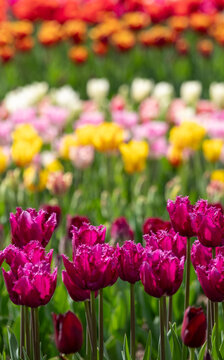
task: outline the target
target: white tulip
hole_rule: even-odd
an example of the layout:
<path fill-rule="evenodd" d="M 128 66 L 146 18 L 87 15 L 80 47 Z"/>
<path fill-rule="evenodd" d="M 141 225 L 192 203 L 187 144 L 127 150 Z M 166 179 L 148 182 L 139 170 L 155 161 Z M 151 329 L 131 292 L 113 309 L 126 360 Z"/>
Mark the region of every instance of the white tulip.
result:
<path fill-rule="evenodd" d="M 161 109 L 164 110 L 168 107 L 172 99 L 174 94 L 174 90 L 173 86 L 169 83 L 165 82 L 161 82 L 157 84 L 156 85 L 153 92 L 153 97 L 157 100 L 159 104 Z"/>
<path fill-rule="evenodd" d="M 88 95 L 90 99 L 92 99 L 96 101 L 100 101 L 104 99 L 108 94 L 110 86 L 108 80 L 104 78 L 98 79 L 93 79 L 95 78 L 91 79 L 87 82 L 87 95 Z"/>
<path fill-rule="evenodd" d="M 131 95 L 132 99 L 136 102 L 140 102 L 150 95 L 153 89 L 154 85 L 153 81 L 151 80 L 140 78 L 135 78 L 132 83 L 131 86 Z"/>
<path fill-rule="evenodd" d="M 212 83 L 210 86 L 209 91 L 210 97 L 213 103 L 220 108 L 224 108 L 224 84 L 223 82 L 221 83 Z"/>
<path fill-rule="evenodd" d="M 202 86 L 200 82 L 198 81 L 187 81 L 182 84 L 180 90 L 180 94 L 182 99 L 185 103 L 187 105 L 191 106 L 195 106 L 200 98 L 202 91 Z"/>
<path fill-rule="evenodd" d="M 82 102 L 79 95 L 76 91 L 74 91 L 72 87 L 68 85 L 66 85 L 58 89 L 53 89 L 51 92 L 51 98 L 54 103 L 59 106 L 68 110 L 71 114 L 81 111 L 82 107 Z"/>

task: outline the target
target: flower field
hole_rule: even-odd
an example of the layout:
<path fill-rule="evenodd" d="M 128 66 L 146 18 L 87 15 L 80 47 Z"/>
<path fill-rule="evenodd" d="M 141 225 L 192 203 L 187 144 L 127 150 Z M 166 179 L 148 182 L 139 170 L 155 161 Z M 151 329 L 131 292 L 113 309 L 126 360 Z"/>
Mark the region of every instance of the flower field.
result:
<path fill-rule="evenodd" d="M 223 63 L 224 49 L 224 2 L 220 0 L 126 0 L 122 1 L 80 0 L 0 0 L 0 236 L 0 360 L 224 360 L 224 70 Z"/>

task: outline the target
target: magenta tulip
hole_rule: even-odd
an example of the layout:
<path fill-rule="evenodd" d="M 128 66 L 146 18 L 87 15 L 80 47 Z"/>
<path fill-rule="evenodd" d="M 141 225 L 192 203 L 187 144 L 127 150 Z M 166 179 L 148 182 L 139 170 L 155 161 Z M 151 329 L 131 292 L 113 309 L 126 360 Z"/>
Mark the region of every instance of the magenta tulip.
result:
<path fill-rule="evenodd" d="M 61 219 L 61 210 L 60 206 L 56 205 L 45 204 L 41 207 L 45 212 L 45 221 L 47 221 L 54 212 L 56 215 L 56 227 L 58 227 L 60 223 Z"/>
<path fill-rule="evenodd" d="M 64 255 L 62 255 L 65 268 L 68 275 L 71 280 L 80 288 L 84 290 L 96 291 L 101 289 L 105 287 L 113 285 L 116 281 L 118 277 L 117 267 L 118 263 L 115 251 L 112 247 L 107 244 L 97 244 L 93 246 L 84 245 L 80 245 L 77 249 L 72 262 Z"/>
<path fill-rule="evenodd" d="M 64 269 L 62 272 L 62 278 L 64 285 L 65 285 L 68 292 L 73 301 L 78 302 L 80 302 L 90 299 L 90 291 L 88 290 L 84 290 L 75 284 L 72 279 Z M 97 293 L 96 294 L 97 296 Z"/>
<path fill-rule="evenodd" d="M 169 214 L 171 221 L 172 227 L 174 228 L 175 232 L 177 232 L 182 236 L 191 237 L 195 235 L 194 229 L 193 229 L 192 225 L 191 214 L 192 214 L 194 210 L 194 206 L 190 204 L 189 198 L 187 197 L 177 196 L 176 201 L 174 202 L 170 200 L 168 200 L 167 205 L 167 210 Z"/>
<path fill-rule="evenodd" d="M 159 298 L 163 296 L 170 296 L 176 293 L 180 286 L 183 280 L 184 262 L 185 261 L 184 256 L 180 259 L 175 256 L 171 251 L 164 251 L 160 250 L 151 251 L 150 247 L 146 253 L 145 259 L 140 269 L 140 278 L 146 292 L 150 295 Z"/>
<path fill-rule="evenodd" d="M 147 247 L 151 247 L 154 250 L 159 249 L 167 251 L 171 251 L 179 258 L 184 257 L 182 256 L 186 257 L 186 252 L 187 238 L 179 235 L 178 233 L 175 233 L 173 229 L 168 230 L 170 231 L 159 230 L 156 234 L 153 233 L 150 235 L 147 234 L 143 236 L 144 239 Z"/>
<path fill-rule="evenodd" d="M 195 348 L 199 347 L 203 345 L 206 339 L 206 332 L 207 324 L 206 317 L 201 307 L 198 308 L 194 307 L 188 307 L 185 312 L 182 326 L 181 335 L 182 340 L 185 345 L 191 348 Z"/>
<path fill-rule="evenodd" d="M 73 233 L 72 234 L 73 227 L 75 227 L 79 229 L 84 223 L 89 224 L 90 222 L 91 221 L 87 218 L 89 217 L 76 215 L 74 216 L 68 215 L 67 218 L 67 235 L 69 239 L 72 239 Z"/>
<path fill-rule="evenodd" d="M 134 232 L 130 226 L 126 218 L 124 217 L 120 217 L 115 220 L 114 221 L 111 226 L 111 236 L 114 242 L 117 242 L 122 243 L 126 240 L 134 240 Z"/>
<path fill-rule="evenodd" d="M 151 232 L 155 233 L 160 230 L 170 230 L 171 226 L 171 224 L 169 221 L 165 221 L 159 218 L 147 218 L 144 223 L 142 231 L 144 235 L 146 234 L 150 234 Z"/>
<path fill-rule="evenodd" d="M 132 241 L 125 241 L 125 242 L 122 247 L 117 246 L 118 268 L 118 272 L 119 276 L 123 281 L 127 281 L 132 284 L 140 280 L 140 267 L 142 264 L 144 257 L 144 249 L 140 243 L 137 244 Z"/>
<path fill-rule="evenodd" d="M 201 200 L 197 202 L 194 214 L 192 214 L 192 222 L 194 230 L 199 240 L 204 246 L 209 247 L 215 247 L 224 245 L 224 217 L 222 211 L 218 208 L 209 206 L 207 200 Z"/>
<path fill-rule="evenodd" d="M 98 226 L 94 226 L 90 224 L 86 223 L 82 224 L 80 228 L 75 227 L 71 230 L 72 234 L 72 239 L 73 251 L 75 251 L 80 245 L 84 245 L 93 246 L 97 244 L 103 244 L 105 241 L 106 231 L 106 227 L 102 226 L 103 225 Z"/>
<path fill-rule="evenodd" d="M 23 305 L 34 308 L 43 305 L 45 305 L 49 302 L 53 295 L 56 287 L 57 277 L 57 269 L 55 269 L 52 274 L 50 266 L 52 258 L 53 250 L 46 254 L 44 248 L 40 246 L 39 241 L 32 241 L 21 249 L 18 248 L 13 245 L 9 245 L 4 251 L 4 258 L 11 269 L 7 272 L 3 269 L 2 269 L 5 282 L 11 301 L 17 305 Z"/>
<path fill-rule="evenodd" d="M 22 210 L 21 208 L 17 208 L 16 214 L 11 213 L 10 216 L 11 231 L 12 237 L 12 243 L 21 248 L 26 245 L 32 240 L 39 241 L 42 246 L 46 247 L 51 237 L 56 226 L 56 214 L 54 213 L 49 217 L 46 222 L 46 212 L 43 210 L 37 211 L 33 209 Z"/>
<path fill-rule="evenodd" d="M 76 315 L 73 312 L 69 311 L 64 314 L 55 315 L 57 314 L 52 314 L 54 326 L 55 340 L 56 345 L 59 352 L 63 354 L 70 354 L 75 353 L 80 351 L 83 343 L 83 330 L 82 325 L 80 321 Z"/>

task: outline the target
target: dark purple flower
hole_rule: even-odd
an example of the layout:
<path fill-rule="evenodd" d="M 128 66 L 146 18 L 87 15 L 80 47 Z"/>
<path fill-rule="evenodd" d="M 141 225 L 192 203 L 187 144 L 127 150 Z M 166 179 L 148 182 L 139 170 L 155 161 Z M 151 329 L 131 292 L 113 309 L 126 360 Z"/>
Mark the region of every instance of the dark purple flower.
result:
<path fill-rule="evenodd" d="M 11 231 L 12 239 L 12 243 L 21 248 L 26 245 L 32 240 L 39 241 L 42 246 L 46 247 L 52 235 L 56 225 L 56 214 L 52 214 L 46 222 L 46 212 L 43 210 L 39 210 L 38 212 L 34 209 L 30 208 L 26 210 L 22 210 L 21 208 L 17 208 L 16 214 L 11 213 L 10 216 Z"/>
<path fill-rule="evenodd" d="M 182 236 L 184 236 L 191 237 L 195 235 L 195 233 L 192 226 L 191 214 L 192 214 L 194 210 L 194 206 L 190 204 L 190 202 L 188 197 L 177 196 L 176 201 L 174 202 L 170 200 L 168 200 L 167 205 L 167 210 L 169 214 L 172 226 L 174 228 L 175 232 L 177 232 Z"/>
<path fill-rule="evenodd" d="M 144 249 L 140 243 L 137 244 L 132 241 L 125 241 L 125 242 L 122 247 L 117 246 L 118 268 L 118 272 L 119 276 L 123 281 L 127 281 L 133 284 L 138 281 L 140 280 L 140 267 L 142 264 L 144 257 Z"/>
<path fill-rule="evenodd" d="M 182 327 L 181 333 L 181 337 L 183 342 L 187 347 L 194 348 L 201 347 L 204 343 L 206 339 L 206 332 L 207 324 L 206 317 L 201 307 L 198 308 L 194 307 L 188 307 L 185 312 Z"/>
<path fill-rule="evenodd" d="M 68 215 L 67 218 L 67 235 L 69 239 L 72 239 L 72 234 L 73 226 L 79 229 L 84 223 L 90 224 L 90 220 L 87 218 L 89 217 L 76 215 L 74 216 Z"/>
<path fill-rule="evenodd" d="M 60 206 L 56 205 L 44 204 L 41 208 L 46 212 L 45 217 L 46 222 L 54 212 L 56 215 L 56 227 L 58 227 L 60 223 L 61 219 L 61 210 Z"/>
<path fill-rule="evenodd" d="M 122 244 L 125 240 L 134 240 L 134 232 L 130 226 L 126 218 L 124 217 L 120 217 L 115 220 L 114 221 L 111 226 L 111 236 L 114 242 L 118 242 Z"/>
<path fill-rule="evenodd" d="M 165 221 L 160 218 L 147 218 L 144 223 L 142 231 L 144 235 L 146 234 L 150 234 L 151 232 L 155 233 L 160 230 L 167 230 L 167 231 L 171 229 L 171 224 L 169 221 Z"/>

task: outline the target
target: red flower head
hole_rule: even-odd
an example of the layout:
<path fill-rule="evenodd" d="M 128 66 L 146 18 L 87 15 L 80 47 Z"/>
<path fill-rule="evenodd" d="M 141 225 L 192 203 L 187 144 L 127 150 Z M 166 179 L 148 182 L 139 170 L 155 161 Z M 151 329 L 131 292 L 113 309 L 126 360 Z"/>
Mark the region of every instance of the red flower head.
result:
<path fill-rule="evenodd" d="M 206 317 L 201 307 L 198 308 L 194 307 L 188 307 L 185 312 L 182 326 L 181 335 L 182 340 L 185 345 L 191 348 L 196 348 L 201 346 L 204 344 L 206 337 L 206 332 L 207 324 Z"/>
<path fill-rule="evenodd" d="M 22 210 L 21 208 L 17 208 L 16 214 L 11 213 L 10 216 L 11 231 L 12 237 L 12 243 L 21 248 L 26 245 L 33 240 L 39 241 L 40 244 L 45 248 L 51 237 L 56 226 L 56 214 L 54 213 L 49 217 L 46 222 L 46 212 L 43 210 L 39 210 L 38 212 L 34 209 L 30 208 L 26 210 Z"/>
<path fill-rule="evenodd" d="M 216 207 L 209 206 L 207 200 L 199 200 L 196 205 L 194 214 L 191 215 L 192 221 L 192 225 L 197 236 L 199 240 L 204 246 L 211 247 L 224 246 L 224 217 L 222 212 L 223 211 Z"/>
<path fill-rule="evenodd" d="M 32 241 L 21 249 L 18 248 L 13 245 L 9 245 L 4 251 L 4 257 L 11 270 L 7 272 L 3 269 L 2 269 L 5 282 L 11 301 L 17 305 L 23 305 L 34 308 L 43 305 L 45 305 L 49 302 L 53 295 L 56 287 L 57 277 L 57 268 L 51 275 L 51 269 L 50 267 L 52 258 L 53 250 L 46 254 L 44 248 L 40 246 L 39 241 Z"/>
<path fill-rule="evenodd" d="M 68 215 L 67 218 L 67 230 L 68 238 L 71 239 L 72 239 L 73 233 L 72 234 L 73 227 L 75 227 L 79 229 L 83 224 L 84 223 L 90 223 L 90 220 L 87 218 L 89 217 L 76 215 L 74 216 Z"/>
<path fill-rule="evenodd" d="M 111 226 L 111 235 L 112 239 L 116 242 L 122 243 L 126 240 L 134 240 L 134 232 L 130 226 L 126 218 L 124 217 L 120 217 L 115 220 L 114 221 Z"/>
<path fill-rule="evenodd" d="M 133 284 L 136 282 L 140 280 L 140 267 L 142 264 L 144 257 L 144 249 L 140 243 L 137 244 L 132 241 L 125 241 L 125 242 L 122 247 L 117 246 L 118 268 L 118 272 L 119 276 L 123 281 L 127 281 Z"/>
<path fill-rule="evenodd" d="M 171 226 L 171 223 L 168 221 L 164 221 L 163 219 L 159 218 L 147 218 L 144 223 L 142 231 L 144 235 L 146 234 L 150 234 L 151 232 L 155 233 L 160 230 L 170 230 Z"/>
<path fill-rule="evenodd" d="M 144 235 L 144 239 L 147 247 L 151 247 L 153 250 L 160 249 L 166 251 L 171 251 L 179 258 L 184 257 L 182 256 L 186 257 L 186 247 L 187 241 L 186 237 L 182 237 L 177 233 L 175 233 L 173 229 L 168 230 L 170 231 L 161 230 L 159 231 L 155 234 L 148 235 L 148 234 Z"/>
<path fill-rule="evenodd" d="M 183 279 L 184 261 L 184 256 L 180 259 L 175 256 L 171 251 L 167 251 L 157 250 L 153 251 L 149 248 L 145 255 L 145 259 L 140 269 L 140 279 L 144 286 L 145 291 L 150 295 L 159 298 L 163 296 L 170 296 L 176 293 L 179 288 L 181 284 Z"/>
<path fill-rule="evenodd" d="M 64 314 L 55 315 L 57 314 L 52 314 L 54 326 L 55 337 L 55 341 L 57 348 L 60 353 L 66 354 L 70 354 L 74 353 L 79 352 L 82 346 L 83 342 L 83 330 L 82 325 L 80 321 L 76 315 L 73 312 L 69 311 Z"/>
<path fill-rule="evenodd" d="M 73 262 L 69 261 L 65 255 L 62 255 L 65 268 L 68 275 L 72 282 L 76 284 L 80 289 L 87 290 L 96 291 L 105 287 L 113 285 L 116 281 L 118 277 L 117 267 L 118 263 L 115 251 L 112 247 L 107 244 L 97 244 L 92 246 L 84 245 L 80 245 L 73 256 Z"/>
<path fill-rule="evenodd" d="M 195 235 L 192 225 L 191 214 L 192 214 L 194 210 L 194 206 L 190 204 L 189 198 L 187 197 L 177 196 L 176 201 L 174 202 L 170 200 L 168 200 L 167 205 L 167 210 L 169 214 L 171 221 L 172 226 L 176 232 L 177 232 L 182 236 L 184 236 L 191 237 Z"/>

